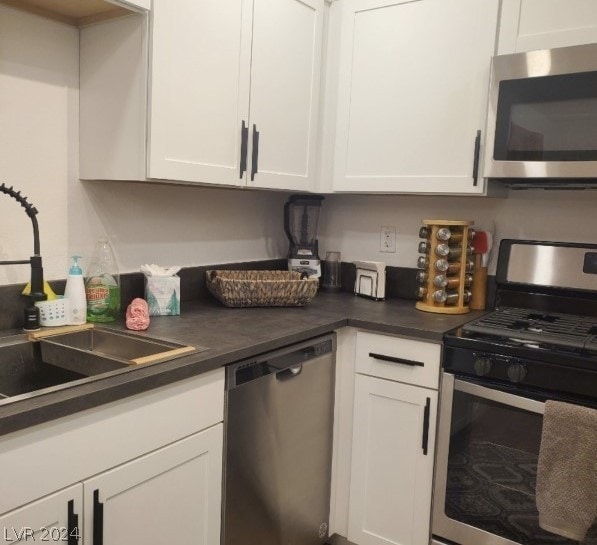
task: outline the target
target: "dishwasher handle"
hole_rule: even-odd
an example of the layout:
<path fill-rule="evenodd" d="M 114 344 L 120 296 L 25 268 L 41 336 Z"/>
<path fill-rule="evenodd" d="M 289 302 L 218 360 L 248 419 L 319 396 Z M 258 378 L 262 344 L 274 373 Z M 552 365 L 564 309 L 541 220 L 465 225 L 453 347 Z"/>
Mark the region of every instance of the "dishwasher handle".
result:
<path fill-rule="evenodd" d="M 275 376 L 278 381 L 285 381 L 290 380 L 295 377 L 301 374 L 303 368 L 303 364 L 297 364 L 277 372 L 276 372 Z"/>
<path fill-rule="evenodd" d="M 246 383 L 261 379 L 272 374 L 280 381 L 292 379 L 300 374 L 304 363 L 317 358 L 325 356 L 333 357 L 335 350 L 335 334 L 330 334 L 284 348 L 261 356 L 256 359 L 246 360 L 230 365 L 226 369 L 226 389 L 229 391 Z"/>

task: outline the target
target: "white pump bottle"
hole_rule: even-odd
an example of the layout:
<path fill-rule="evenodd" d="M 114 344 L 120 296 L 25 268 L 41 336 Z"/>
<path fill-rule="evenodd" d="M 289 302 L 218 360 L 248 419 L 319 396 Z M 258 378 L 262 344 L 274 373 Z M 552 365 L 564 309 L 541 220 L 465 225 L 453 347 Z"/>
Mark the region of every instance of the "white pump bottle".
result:
<path fill-rule="evenodd" d="M 68 299 L 68 325 L 77 325 L 86 323 L 87 307 L 84 280 L 81 268 L 78 263 L 80 256 L 72 256 L 72 262 L 66 284 L 64 297 Z"/>

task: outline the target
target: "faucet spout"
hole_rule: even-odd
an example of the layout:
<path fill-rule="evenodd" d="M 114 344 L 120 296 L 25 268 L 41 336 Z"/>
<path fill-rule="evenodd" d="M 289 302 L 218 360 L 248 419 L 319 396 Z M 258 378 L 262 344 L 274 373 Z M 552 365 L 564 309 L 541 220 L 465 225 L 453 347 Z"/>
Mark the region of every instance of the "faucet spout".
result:
<path fill-rule="evenodd" d="M 19 191 L 14 190 L 12 186 L 8 188 L 3 182 L 0 186 L 0 192 L 6 194 L 14 199 L 24 208 L 32 223 L 33 231 L 33 240 L 34 244 L 33 255 L 29 260 L 7 261 L 0 261 L 0 265 L 19 264 L 30 264 L 31 268 L 31 289 L 29 297 L 33 301 L 41 301 L 47 299 L 44 289 L 42 259 L 40 253 L 40 242 L 38 222 L 36 216 L 38 211 L 32 204 L 28 202 L 27 198 L 21 195 Z"/>

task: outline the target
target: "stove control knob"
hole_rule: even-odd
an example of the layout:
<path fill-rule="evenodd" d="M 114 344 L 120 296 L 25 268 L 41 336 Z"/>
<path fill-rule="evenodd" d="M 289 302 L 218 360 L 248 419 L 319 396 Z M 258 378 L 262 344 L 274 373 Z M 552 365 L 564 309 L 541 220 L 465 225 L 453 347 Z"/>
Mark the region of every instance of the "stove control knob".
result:
<path fill-rule="evenodd" d="M 527 374 L 527 369 L 523 364 L 519 363 L 514 363 L 508 367 L 507 372 L 509 378 L 511 382 L 516 383 L 520 383 L 526 378 Z"/>
<path fill-rule="evenodd" d="M 477 356 L 474 361 L 474 369 L 477 376 L 485 376 L 491 371 L 492 363 L 489 357 L 485 356 Z"/>

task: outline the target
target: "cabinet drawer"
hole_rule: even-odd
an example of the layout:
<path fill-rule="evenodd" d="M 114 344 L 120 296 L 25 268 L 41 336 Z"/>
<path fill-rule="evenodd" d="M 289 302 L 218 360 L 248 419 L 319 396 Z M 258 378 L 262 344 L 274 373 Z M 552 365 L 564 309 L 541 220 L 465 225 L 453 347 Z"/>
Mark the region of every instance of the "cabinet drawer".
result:
<path fill-rule="evenodd" d="M 439 385 L 440 357 L 441 345 L 419 341 L 363 332 L 358 332 L 356 344 L 356 372 L 387 379 L 429 388 L 437 389 Z"/>

